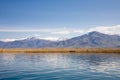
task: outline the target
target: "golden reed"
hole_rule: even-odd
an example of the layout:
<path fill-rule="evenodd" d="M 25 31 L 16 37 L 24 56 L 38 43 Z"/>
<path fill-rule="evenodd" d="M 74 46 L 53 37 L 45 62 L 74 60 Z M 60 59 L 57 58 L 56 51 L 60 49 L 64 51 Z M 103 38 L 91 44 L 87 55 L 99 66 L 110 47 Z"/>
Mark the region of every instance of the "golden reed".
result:
<path fill-rule="evenodd" d="M 0 48 L 0 53 L 120 53 L 120 48 Z"/>

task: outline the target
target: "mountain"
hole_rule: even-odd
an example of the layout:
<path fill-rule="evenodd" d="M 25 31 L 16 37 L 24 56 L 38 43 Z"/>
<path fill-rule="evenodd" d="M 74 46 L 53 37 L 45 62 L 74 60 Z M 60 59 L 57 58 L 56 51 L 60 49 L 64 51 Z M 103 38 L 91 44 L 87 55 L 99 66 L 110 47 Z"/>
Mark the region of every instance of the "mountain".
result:
<path fill-rule="evenodd" d="M 65 45 L 62 47 L 73 47 L 77 48 L 82 47 L 86 47 L 91 48 L 89 47 L 96 48 L 102 48 L 106 47 L 109 48 L 107 47 L 112 48 L 120 47 L 120 36 L 116 35 L 109 35 L 94 31 L 87 34 L 84 34 L 84 35 L 72 38 L 65 41 L 61 41 L 60 44 L 62 43 Z"/>
<path fill-rule="evenodd" d="M 5 44 L 5 42 L 0 41 L 0 48 L 2 48 Z"/>
<path fill-rule="evenodd" d="M 18 40 L 10 42 L 6 42 L 5 44 L 5 41 L 2 45 L 2 46 L 0 46 L 2 48 L 37 48 L 46 47 L 46 46 L 51 44 L 54 42 L 50 41 L 41 39 L 38 39 L 34 37 L 30 38 L 29 38 L 22 40 Z M 1 45 L 1 42 L 0 44 Z"/>
<path fill-rule="evenodd" d="M 34 38 L 35 37 L 25 39 L 23 40 L 18 40 L 10 42 L 4 42 L 0 41 L 0 48 L 37 48 L 52 47 L 65 48 L 69 47 L 70 48 L 120 48 L 120 36 L 116 35 L 111 35 L 105 34 L 98 32 L 94 31 L 89 33 L 88 33 L 81 36 L 76 37 L 69 39 L 61 41 L 58 41 L 58 42 L 46 40 Z"/>

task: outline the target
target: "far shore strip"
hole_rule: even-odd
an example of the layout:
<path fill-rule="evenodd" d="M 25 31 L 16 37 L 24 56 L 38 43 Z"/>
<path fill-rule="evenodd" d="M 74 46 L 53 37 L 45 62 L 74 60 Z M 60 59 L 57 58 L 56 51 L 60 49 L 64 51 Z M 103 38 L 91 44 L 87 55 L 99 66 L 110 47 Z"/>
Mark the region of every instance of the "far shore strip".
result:
<path fill-rule="evenodd" d="M 120 48 L 0 48 L 0 53 L 120 53 Z"/>

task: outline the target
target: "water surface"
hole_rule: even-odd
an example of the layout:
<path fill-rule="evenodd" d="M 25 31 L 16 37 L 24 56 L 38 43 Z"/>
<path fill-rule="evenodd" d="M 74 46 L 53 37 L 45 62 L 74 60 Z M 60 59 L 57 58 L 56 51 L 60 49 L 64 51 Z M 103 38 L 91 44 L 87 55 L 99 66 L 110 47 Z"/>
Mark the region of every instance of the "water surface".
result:
<path fill-rule="evenodd" d="M 59 54 L 53 53 L 53 54 L 48 53 L 42 54 L 26 54 L 22 53 L 18 54 L 11 53 L 7 54 L 7 53 L 2 54 L 1 52 L 0 57 L 0 80 L 120 80 L 120 55 L 114 54 L 102 54 L 98 53 L 94 54 L 84 54 L 86 53 L 81 54 L 77 54 L 73 53 L 69 54 L 57 53 Z"/>

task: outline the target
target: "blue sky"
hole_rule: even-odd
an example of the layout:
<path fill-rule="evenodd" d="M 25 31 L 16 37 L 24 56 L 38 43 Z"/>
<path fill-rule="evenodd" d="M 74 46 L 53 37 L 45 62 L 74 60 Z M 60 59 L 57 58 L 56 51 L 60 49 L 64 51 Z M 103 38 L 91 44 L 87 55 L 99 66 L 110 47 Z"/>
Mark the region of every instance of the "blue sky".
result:
<path fill-rule="evenodd" d="M 117 29 L 120 29 L 120 4 L 119 6 L 120 0 L 0 0 L 0 39 L 17 39 L 24 38 L 28 37 L 35 36 L 42 38 L 54 38 L 63 37 L 70 38 L 74 36 L 78 36 L 88 31 L 95 30 L 101 30 L 101 28 L 105 30 L 104 32 L 108 33 L 112 33 L 111 34 L 117 31 L 119 33 L 120 31 Z M 112 30 L 112 32 L 109 32 L 109 30 Z M 113 29 L 113 28 L 115 28 L 114 32 Z M 106 28 L 108 29 L 104 29 L 105 28 Z"/>

